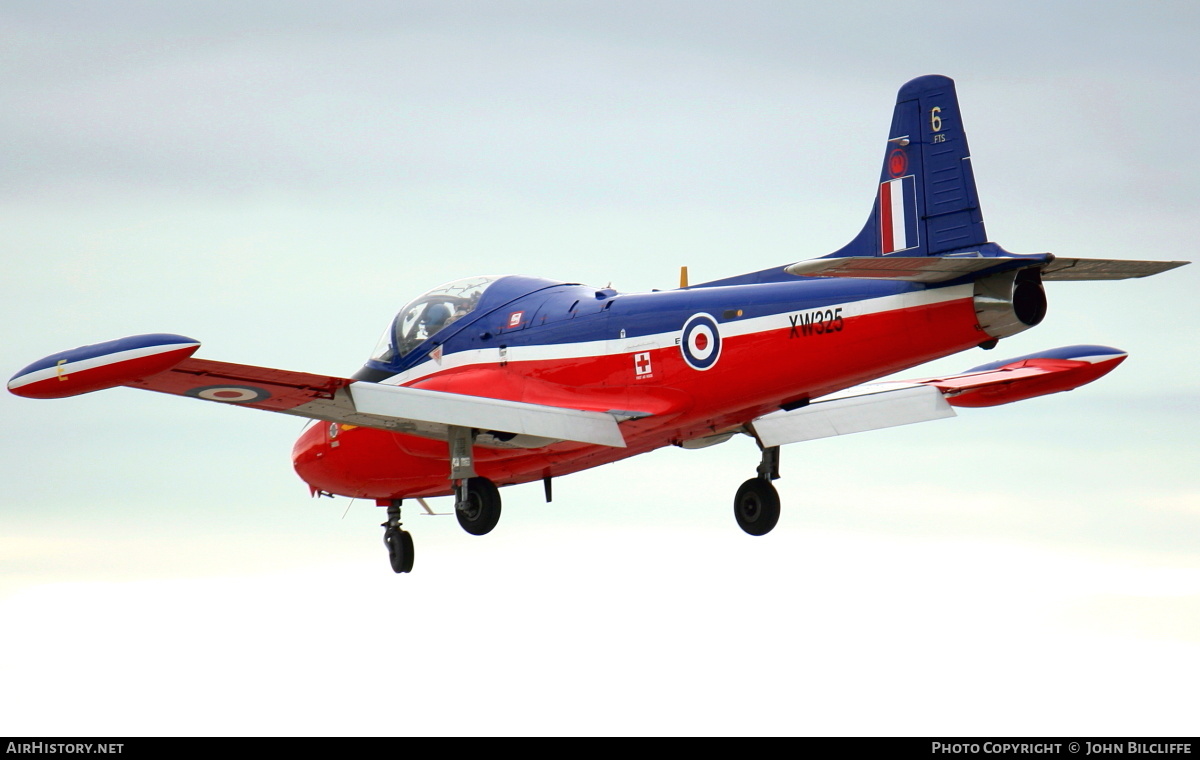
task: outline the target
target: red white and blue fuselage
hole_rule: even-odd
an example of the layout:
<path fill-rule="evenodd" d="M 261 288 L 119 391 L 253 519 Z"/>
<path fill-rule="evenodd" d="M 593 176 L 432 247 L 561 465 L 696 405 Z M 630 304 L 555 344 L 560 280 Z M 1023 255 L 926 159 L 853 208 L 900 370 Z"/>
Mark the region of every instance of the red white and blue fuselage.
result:
<path fill-rule="evenodd" d="M 479 474 L 503 485 L 561 475 L 659 448 L 733 431 L 756 417 L 969 348 L 989 339 L 977 322 L 971 284 L 934 289 L 908 283 L 831 280 L 703 287 L 632 295 L 512 276 L 497 281 L 485 295 L 504 301 L 443 337 L 438 358 L 431 358 L 432 347 L 406 368 L 384 378 L 382 368 L 370 373 L 375 382 L 453 393 L 599 411 L 634 411 L 640 415 L 621 424 L 625 448 L 563 442 L 536 449 L 478 447 L 474 464 Z M 298 473 L 316 489 L 330 493 L 375 498 L 447 494 L 450 489 L 445 442 L 375 429 L 315 424 L 298 442 L 293 455 Z M 528 291 L 507 300 L 509 287 Z M 513 314 L 525 315 L 517 325 L 509 324 Z"/>

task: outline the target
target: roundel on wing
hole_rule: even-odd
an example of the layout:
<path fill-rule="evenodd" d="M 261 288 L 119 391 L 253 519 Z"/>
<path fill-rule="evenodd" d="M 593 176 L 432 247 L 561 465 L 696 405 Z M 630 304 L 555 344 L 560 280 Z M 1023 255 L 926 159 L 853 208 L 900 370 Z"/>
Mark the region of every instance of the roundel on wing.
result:
<path fill-rule="evenodd" d="M 229 403 L 250 403 L 264 400 L 270 397 L 270 393 L 264 389 L 251 386 L 227 386 L 216 385 L 193 388 L 185 392 L 187 395 L 207 400 Z"/>
<path fill-rule="evenodd" d="M 718 361 L 721 350 L 721 339 L 717 322 L 708 314 L 700 313 L 692 316 L 684 323 L 680 343 L 681 352 L 685 362 L 694 369 L 702 371 L 710 369 Z"/>

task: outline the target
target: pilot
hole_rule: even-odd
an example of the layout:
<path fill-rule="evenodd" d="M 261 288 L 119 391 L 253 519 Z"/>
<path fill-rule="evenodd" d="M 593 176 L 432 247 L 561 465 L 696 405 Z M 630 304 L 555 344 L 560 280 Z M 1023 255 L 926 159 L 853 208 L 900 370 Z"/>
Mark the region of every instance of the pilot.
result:
<path fill-rule="evenodd" d="M 445 303 L 434 303 L 427 308 L 422 317 L 426 336 L 431 336 L 440 330 L 450 321 L 452 314 L 450 309 Z"/>

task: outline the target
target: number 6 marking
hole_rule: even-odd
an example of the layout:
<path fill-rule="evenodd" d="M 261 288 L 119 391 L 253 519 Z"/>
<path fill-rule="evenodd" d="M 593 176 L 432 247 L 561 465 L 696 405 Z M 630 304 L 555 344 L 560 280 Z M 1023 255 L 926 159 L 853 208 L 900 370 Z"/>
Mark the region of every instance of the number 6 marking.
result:
<path fill-rule="evenodd" d="M 942 127 L 942 122 L 940 116 L 941 107 L 933 107 L 931 111 L 931 127 L 933 132 L 939 132 Z"/>

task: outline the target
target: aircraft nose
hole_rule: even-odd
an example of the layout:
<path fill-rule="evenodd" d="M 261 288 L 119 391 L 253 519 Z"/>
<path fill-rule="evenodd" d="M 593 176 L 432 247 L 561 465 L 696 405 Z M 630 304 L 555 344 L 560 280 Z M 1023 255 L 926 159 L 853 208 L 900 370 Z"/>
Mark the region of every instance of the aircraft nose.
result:
<path fill-rule="evenodd" d="M 356 496 L 360 496 L 362 478 L 357 455 L 362 451 L 353 451 L 353 446 L 344 446 L 345 433 L 355 427 L 315 419 L 302 433 L 294 443 L 292 453 L 293 467 L 297 474 L 309 487 L 313 496 L 320 492 Z"/>
<path fill-rule="evenodd" d="M 302 479 L 312 487 L 314 485 L 306 473 L 323 458 L 327 447 L 326 441 L 327 433 L 326 428 L 330 423 L 319 420 L 313 420 L 304 430 L 293 445 L 292 458 L 294 468 Z"/>

